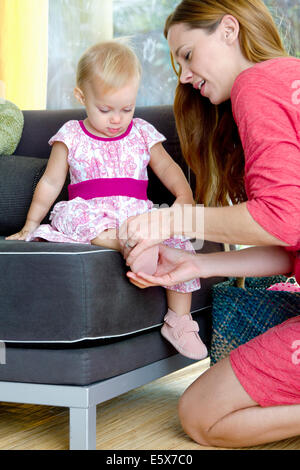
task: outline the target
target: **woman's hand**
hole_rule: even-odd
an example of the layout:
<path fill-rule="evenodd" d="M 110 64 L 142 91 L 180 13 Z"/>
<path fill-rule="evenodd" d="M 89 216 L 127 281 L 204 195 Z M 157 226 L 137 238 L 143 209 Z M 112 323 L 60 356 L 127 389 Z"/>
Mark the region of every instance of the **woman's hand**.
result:
<path fill-rule="evenodd" d="M 178 204 L 171 207 L 155 210 L 136 216 L 128 218 L 121 226 L 119 230 L 119 240 L 123 253 L 128 265 L 131 265 L 138 256 L 146 249 L 172 237 L 175 235 L 182 235 L 182 207 Z"/>
<path fill-rule="evenodd" d="M 132 282 L 139 287 L 142 288 L 159 285 L 164 286 L 173 286 L 179 283 L 191 280 L 202 276 L 199 255 L 178 249 L 172 248 L 162 244 L 159 244 L 159 259 L 156 273 L 152 276 L 140 272 L 135 274 L 131 271 L 127 272 L 127 275 Z"/>

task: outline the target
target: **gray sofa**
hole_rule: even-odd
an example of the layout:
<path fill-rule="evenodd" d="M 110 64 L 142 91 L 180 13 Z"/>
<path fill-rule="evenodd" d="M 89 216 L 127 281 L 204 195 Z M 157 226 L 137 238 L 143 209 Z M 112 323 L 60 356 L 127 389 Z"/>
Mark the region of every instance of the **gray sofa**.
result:
<path fill-rule="evenodd" d="M 25 111 L 23 135 L 14 156 L 0 156 L 0 401 L 62 406 L 70 408 L 70 449 L 94 449 L 96 440 L 96 408 L 97 404 L 193 363 L 181 355 L 159 334 L 166 308 L 165 290 L 159 287 L 141 290 L 127 280 L 125 263 L 120 253 L 108 249 L 82 244 L 66 244 L 39 242 L 6 241 L 4 237 L 19 230 L 23 225 L 34 189 L 46 166 L 50 150 L 48 140 L 68 119 L 81 119 L 85 117 L 85 110 Z M 135 115 L 149 121 L 166 136 L 165 148 L 182 167 L 192 186 L 193 181 L 182 158 L 171 106 L 137 108 Z M 193 294 L 192 313 L 200 328 L 200 335 L 209 348 L 211 333 L 211 287 L 223 278 L 201 280 L 202 288 Z M 149 170 L 149 198 L 158 204 L 173 202 L 173 197 Z M 218 244 L 205 242 L 202 252 L 222 251 L 224 247 Z M 67 198 L 67 181 L 58 200 Z"/>

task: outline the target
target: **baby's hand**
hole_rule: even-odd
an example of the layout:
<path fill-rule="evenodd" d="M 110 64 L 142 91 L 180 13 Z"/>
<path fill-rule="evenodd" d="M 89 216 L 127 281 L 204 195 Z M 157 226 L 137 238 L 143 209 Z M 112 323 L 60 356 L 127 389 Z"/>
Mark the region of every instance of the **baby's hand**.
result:
<path fill-rule="evenodd" d="M 23 228 L 20 232 L 16 233 L 5 238 L 5 240 L 26 240 L 26 239 L 30 232 L 27 230 L 23 230 Z"/>
<path fill-rule="evenodd" d="M 16 233 L 5 238 L 7 240 L 23 240 L 25 241 L 30 234 L 40 225 L 38 224 L 30 224 L 30 226 L 25 225 L 20 231 Z"/>

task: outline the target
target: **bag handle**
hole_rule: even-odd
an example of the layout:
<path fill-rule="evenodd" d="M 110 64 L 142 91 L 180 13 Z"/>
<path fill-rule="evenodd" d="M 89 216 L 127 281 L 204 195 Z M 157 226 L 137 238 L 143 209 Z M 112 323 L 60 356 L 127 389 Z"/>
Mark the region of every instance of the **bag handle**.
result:
<path fill-rule="evenodd" d="M 236 282 L 235 280 L 236 287 L 238 287 L 244 289 L 245 289 L 245 277 L 236 277 Z M 224 251 L 231 251 L 230 246 L 229 244 L 224 244 Z"/>
<path fill-rule="evenodd" d="M 245 277 L 237 277 L 236 280 L 236 286 L 240 288 L 245 289 Z"/>

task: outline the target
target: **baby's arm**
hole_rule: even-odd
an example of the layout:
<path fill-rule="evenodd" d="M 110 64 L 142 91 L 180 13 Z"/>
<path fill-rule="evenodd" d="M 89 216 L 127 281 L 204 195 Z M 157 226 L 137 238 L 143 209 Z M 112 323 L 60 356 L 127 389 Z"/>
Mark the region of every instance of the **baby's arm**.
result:
<path fill-rule="evenodd" d="M 29 234 L 33 232 L 36 229 L 47 214 L 51 206 L 58 196 L 65 182 L 68 171 L 68 163 L 67 159 L 68 155 L 68 150 L 65 144 L 61 142 L 54 142 L 46 169 L 35 190 L 31 204 L 29 209 L 24 227 L 17 233 L 5 238 L 8 240 L 25 240 Z"/>
<path fill-rule="evenodd" d="M 164 185 L 176 198 L 174 204 L 190 204 L 194 205 L 193 193 L 180 166 L 176 163 L 166 151 L 161 143 L 157 143 L 151 148 L 150 152 L 151 156 L 149 165 L 160 180 Z"/>

